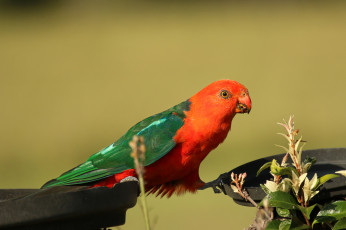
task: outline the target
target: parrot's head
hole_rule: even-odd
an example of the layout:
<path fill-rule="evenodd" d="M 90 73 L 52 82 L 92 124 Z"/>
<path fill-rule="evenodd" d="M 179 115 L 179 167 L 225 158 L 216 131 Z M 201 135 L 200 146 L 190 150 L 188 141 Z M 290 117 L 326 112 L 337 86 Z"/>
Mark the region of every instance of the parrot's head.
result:
<path fill-rule="evenodd" d="M 249 113 L 252 107 L 251 100 L 248 90 L 246 87 L 236 81 L 230 80 L 220 80 L 212 83 L 203 89 L 191 98 L 198 98 L 199 103 L 204 111 L 206 111 L 211 114 L 214 114 L 218 116 L 222 116 L 227 117 L 231 116 L 231 119 L 237 113 Z"/>

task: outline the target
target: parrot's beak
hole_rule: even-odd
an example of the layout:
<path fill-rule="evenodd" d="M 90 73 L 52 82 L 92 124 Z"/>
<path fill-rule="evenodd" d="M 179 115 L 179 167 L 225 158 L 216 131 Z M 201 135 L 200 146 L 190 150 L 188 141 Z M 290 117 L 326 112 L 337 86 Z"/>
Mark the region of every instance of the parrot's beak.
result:
<path fill-rule="evenodd" d="M 251 109 L 249 109 L 247 105 L 239 103 L 237 104 L 236 113 L 250 113 Z"/>
<path fill-rule="evenodd" d="M 250 113 L 252 104 L 251 105 L 251 100 L 249 96 L 247 95 L 244 97 L 239 98 L 237 104 L 235 112 L 238 113 Z"/>

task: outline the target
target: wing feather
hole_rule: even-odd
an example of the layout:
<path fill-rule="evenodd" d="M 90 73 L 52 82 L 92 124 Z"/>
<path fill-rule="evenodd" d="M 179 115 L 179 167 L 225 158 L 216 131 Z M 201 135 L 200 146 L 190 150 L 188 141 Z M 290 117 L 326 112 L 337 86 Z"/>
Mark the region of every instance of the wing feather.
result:
<path fill-rule="evenodd" d="M 176 144 L 174 140 L 177 131 L 183 126 L 184 122 L 183 120 L 185 115 L 181 109 L 182 108 L 188 108 L 190 102 L 186 101 L 159 114 L 150 117 L 138 123 L 134 126 L 123 136 L 118 140 L 112 144 L 91 156 L 86 162 L 62 174 L 61 176 L 46 183 L 42 188 L 46 188 L 61 185 L 71 185 L 87 183 L 99 180 L 121 172 L 128 169 L 134 168 L 134 163 L 132 158 L 130 155 L 132 151 L 128 143 L 132 140 L 133 135 L 143 136 L 146 148 L 145 166 L 149 165 L 161 158 L 171 150 Z"/>

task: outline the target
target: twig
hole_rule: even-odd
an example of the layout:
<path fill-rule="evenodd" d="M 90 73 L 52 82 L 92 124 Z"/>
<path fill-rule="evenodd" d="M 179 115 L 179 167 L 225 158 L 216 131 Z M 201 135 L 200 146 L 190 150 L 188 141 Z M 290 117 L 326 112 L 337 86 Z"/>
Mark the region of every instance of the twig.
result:
<path fill-rule="evenodd" d="M 239 174 L 234 174 L 232 171 L 231 175 L 231 187 L 233 190 L 233 191 L 237 193 L 241 196 L 247 201 L 248 201 L 252 204 L 257 208 L 258 207 L 257 203 L 253 200 L 245 189 L 243 189 L 243 185 L 246 177 L 247 175 L 246 173 L 242 173 L 238 175 Z M 235 186 L 233 185 L 232 184 L 235 184 Z"/>
<path fill-rule="evenodd" d="M 245 189 L 243 189 L 242 193 L 245 197 L 245 200 L 249 201 L 249 202 L 255 206 L 257 209 L 258 207 L 257 203 L 253 200 Z"/>

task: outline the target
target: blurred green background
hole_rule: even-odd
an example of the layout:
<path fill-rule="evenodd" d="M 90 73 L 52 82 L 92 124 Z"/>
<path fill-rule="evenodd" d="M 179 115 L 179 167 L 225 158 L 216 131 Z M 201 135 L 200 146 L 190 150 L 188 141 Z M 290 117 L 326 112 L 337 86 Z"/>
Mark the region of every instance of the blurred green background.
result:
<path fill-rule="evenodd" d="M 273 144 L 285 144 L 285 140 L 275 133 L 283 131 L 276 123 L 294 113 L 296 124 L 307 143 L 305 149 L 340 147 L 345 147 L 346 113 L 346 18 L 344 1 L 265 2 L 181 1 L 176 2 L 100 1 L 36 1 L 32 5 L 17 1 L 2 1 L 0 11 L 0 141 L 1 147 L 0 188 L 37 188 L 50 179 L 75 166 L 122 135 L 132 125 L 146 117 L 164 110 L 188 98 L 213 81 L 226 78 L 237 80 L 248 87 L 253 101 L 253 109 L 249 115 L 237 115 L 233 123 L 232 130 L 225 142 L 210 154 L 201 165 L 200 173 L 203 180 L 209 181 L 239 165 L 258 158 L 283 152 Z M 208 190 L 169 199 L 148 197 L 151 218 L 155 229 L 242 229 L 251 224 L 256 210 L 235 205 L 230 198 Z M 121 229 L 144 229 L 144 223 L 139 205 L 128 211 L 127 222 Z"/>

